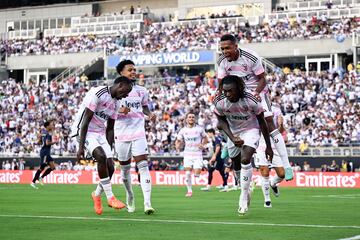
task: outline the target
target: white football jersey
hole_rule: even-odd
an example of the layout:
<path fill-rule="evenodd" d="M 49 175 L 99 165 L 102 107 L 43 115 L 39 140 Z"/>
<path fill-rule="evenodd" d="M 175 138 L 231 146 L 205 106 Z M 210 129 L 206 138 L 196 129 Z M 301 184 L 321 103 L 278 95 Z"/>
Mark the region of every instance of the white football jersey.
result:
<path fill-rule="evenodd" d="M 109 118 L 116 119 L 117 116 L 116 111 L 118 108 L 118 100 L 111 97 L 109 86 L 101 86 L 97 87 L 91 88 L 84 98 L 79 110 L 75 116 L 74 124 L 73 122 L 70 136 L 75 136 L 79 135 L 81 126 L 86 108 L 87 108 L 94 112 L 93 117 L 89 124 L 88 128 L 88 132 L 101 133 L 105 134 L 106 128 L 106 123 Z"/>
<path fill-rule="evenodd" d="M 239 48 L 239 58 L 235 61 L 228 61 L 226 57 L 222 54 L 220 55 L 217 63 L 218 65 L 218 69 L 217 78 L 221 79 L 228 75 L 235 75 L 241 77 L 244 81 L 247 87 L 250 91 L 254 91 L 258 85 L 259 79 L 257 75 L 264 73 L 264 69 L 262 63 L 261 58 L 253 51 L 241 48 Z M 267 91 L 267 87 L 265 87 L 263 91 Z"/>
<path fill-rule="evenodd" d="M 115 123 L 115 139 L 118 141 L 131 141 L 142 138 L 146 138 L 145 131 L 145 123 L 143 110 L 143 106 L 148 106 L 149 100 L 149 94 L 147 90 L 143 87 L 138 85 L 134 85 L 131 92 L 129 93 L 128 97 L 124 98 L 119 101 L 119 107 L 117 110 L 118 113 L 116 122 Z M 126 114 L 119 112 L 121 107 L 126 107 L 130 108 L 130 112 Z"/>
<path fill-rule="evenodd" d="M 264 112 L 264 110 L 259 101 L 249 92 L 245 92 L 245 97 L 237 102 L 233 103 L 226 98 L 224 94 L 221 94 L 215 97 L 214 101 L 215 107 L 214 111 L 217 115 L 222 116 L 226 116 L 230 129 L 234 135 L 239 135 L 242 131 L 246 130 L 255 129 L 260 129 L 258 121 L 256 116 Z"/>
<path fill-rule="evenodd" d="M 185 142 L 184 156 L 197 156 L 202 155 L 202 149 L 199 148 L 199 146 L 202 142 L 203 138 L 207 137 L 207 136 L 203 127 L 198 126 L 190 127 L 186 126 L 180 130 L 177 136 L 177 139 Z"/>

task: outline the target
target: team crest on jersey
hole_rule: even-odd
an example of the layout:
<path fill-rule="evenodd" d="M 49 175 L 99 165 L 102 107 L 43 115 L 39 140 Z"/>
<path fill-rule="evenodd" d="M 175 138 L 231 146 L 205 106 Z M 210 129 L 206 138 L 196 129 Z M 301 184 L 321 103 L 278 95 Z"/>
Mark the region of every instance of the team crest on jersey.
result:
<path fill-rule="evenodd" d="M 242 64 L 242 66 L 244 70 L 244 71 L 248 71 L 248 68 L 246 64 Z"/>

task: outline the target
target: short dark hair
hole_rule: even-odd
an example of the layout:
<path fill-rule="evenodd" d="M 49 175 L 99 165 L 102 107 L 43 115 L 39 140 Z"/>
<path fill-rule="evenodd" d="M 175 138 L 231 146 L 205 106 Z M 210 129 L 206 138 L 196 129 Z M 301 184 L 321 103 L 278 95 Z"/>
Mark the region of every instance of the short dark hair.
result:
<path fill-rule="evenodd" d="M 234 83 L 236 85 L 237 89 L 240 94 L 240 98 L 243 98 L 244 96 L 244 91 L 246 87 L 244 82 L 243 78 L 235 75 L 228 75 L 223 78 L 221 83 L 221 87 L 225 84 L 232 84 Z"/>
<path fill-rule="evenodd" d="M 234 35 L 230 34 L 226 34 L 222 36 L 220 40 L 221 42 L 224 41 L 231 41 L 232 43 L 236 43 L 237 41 L 237 40 Z"/>
<path fill-rule="evenodd" d="M 48 120 L 44 122 L 43 126 L 46 128 L 51 124 L 52 120 Z"/>
<path fill-rule="evenodd" d="M 117 67 L 116 65 L 116 70 L 119 75 L 126 65 L 135 65 L 133 61 L 128 59 L 125 59 L 118 63 Z"/>
<path fill-rule="evenodd" d="M 114 85 L 115 84 L 123 83 L 131 85 L 133 84 L 131 80 L 128 78 L 124 76 L 119 76 L 121 77 L 117 77 L 114 81 Z"/>
<path fill-rule="evenodd" d="M 207 128 L 206 132 L 215 134 L 215 130 L 212 128 L 208 129 Z"/>

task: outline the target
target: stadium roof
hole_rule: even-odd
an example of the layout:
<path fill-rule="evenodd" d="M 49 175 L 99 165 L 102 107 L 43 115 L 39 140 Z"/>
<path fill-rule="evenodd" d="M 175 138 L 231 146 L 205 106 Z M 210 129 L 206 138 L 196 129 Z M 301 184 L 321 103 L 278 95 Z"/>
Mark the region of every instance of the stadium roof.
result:
<path fill-rule="evenodd" d="M 103 1 L 101 0 L 46 0 L 48 1 L 42 0 L 1 0 L 0 3 L 0 9 L 13 8 L 27 7 L 36 6 L 42 6 L 56 4 L 64 4 L 79 3 L 96 2 Z"/>

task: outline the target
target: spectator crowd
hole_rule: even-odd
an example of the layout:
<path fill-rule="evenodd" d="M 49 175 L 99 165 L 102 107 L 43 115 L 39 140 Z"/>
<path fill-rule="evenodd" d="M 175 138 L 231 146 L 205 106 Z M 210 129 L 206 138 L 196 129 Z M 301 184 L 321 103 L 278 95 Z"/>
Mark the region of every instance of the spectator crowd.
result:
<path fill-rule="evenodd" d="M 325 15 L 318 18 L 314 17 L 310 18 L 292 18 L 265 20 L 260 25 L 252 26 L 246 23 L 230 23 L 226 21 L 202 21 L 204 23 L 190 22 L 166 25 L 159 24 L 151 24 L 143 30 L 131 32 L 119 32 L 119 34 L 112 36 L 105 36 L 85 35 L 69 37 L 47 37 L 42 39 L 16 40 L 0 40 L 0 52 L 12 56 L 40 55 L 45 54 L 51 55 L 69 53 L 75 53 L 95 51 L 99 51 L 106 48 L 109 53 L 121 55 L 148 53 L 168 52 L 188 50 L 216 48 L 217 39 L 225 33 L 230 33 L 236 35 L 240 43 L 269 42 L 285 40 L 314 39 L 332 38 L 337 41 L 343 41 L 346 37 L 350 37 L 353 32 L 359 32 L 359 28 L 357 18 L 346 18 L 335 20 L 328 20 Z"/>
<path fill-rule="evenodd" d="M 280 105 L 283 113 L 287 132 L 285 137 L 289 146 L 298 146 L 305 142 L 309 146 L 327 146 L 354 145 L 360 143 L 360 81 L 355 71 L 346 72 L 338 71 L 305 74 L 299 70 L 287 71 L 280 71 L 266 76 L 270 86 L 273 102 Z M 71 78 L 61 82 L 42 83 L 38 86 L 32 83 L 25 85 L 12 79 L 0 83 L 0 153 L 4 155 L 11 155 L 38 154 L 40 149 L 39 137 L 44 121 L 48 119 L 55 119 L 54 139 L 57 143 L 52 146 L 53 153 L 57 155 L 73 155 L 76 151 L 75 139 L 69 138 L 69 130 L 79 105 L 88 90 L 85 84 Z M 166 155 L 177 154 L 174 144 L 179 129 L 183 127 L 185 114 L 191 110 L 196 113 L 198 124 L 206 129 L 216 128 L 216 119 L 213 114 L 212 100 L 217 86 L 217 81 L 212 73 L 208 72 L 193 78 L 178 78 L 174 81 L 166 81 L 163 85 L 155 86 L 149 89 L 150 94 L 149 109 L 157 115 L 157 122 L 146 121 L 146 133 L 149 146 L 149 150 L 152 155 L 161 154 Z"/>

